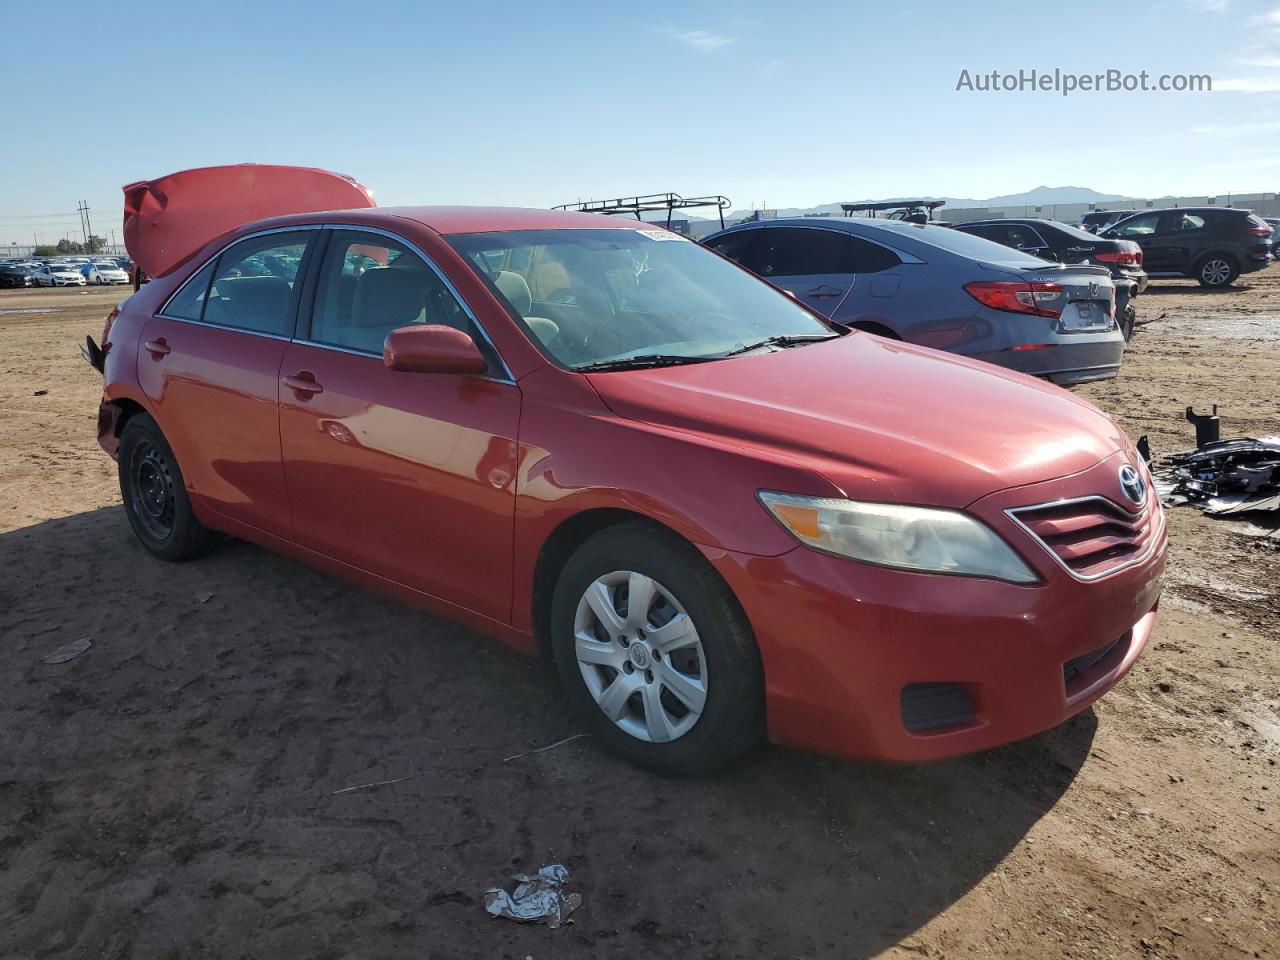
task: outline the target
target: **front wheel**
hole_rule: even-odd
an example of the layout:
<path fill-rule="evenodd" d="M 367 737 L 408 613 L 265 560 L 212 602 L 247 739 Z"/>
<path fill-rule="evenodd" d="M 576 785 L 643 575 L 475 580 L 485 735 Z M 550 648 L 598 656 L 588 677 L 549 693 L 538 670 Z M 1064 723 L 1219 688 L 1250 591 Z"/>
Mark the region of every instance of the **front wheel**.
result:
<path fill-rule="evenodd" d="M 571 700 L 597 736 L 609 749 L 634 763 L 660 773 L 683 776 L 706 774 L 729 763 L 760 739 L 764 729 L 763 670 L 749 622 L 730 589 L 701 554 L 689 544 L 663 529 L 638 522 L 605 529 L 584 543 L 570 558 L 556 584 L 552 612 L 552 647 L 559 676 Z"/>
<path fill-rule="evenodd" d="M 1198 265 L 1196 271 L 1196 277 L 1200 284 L 1207 288 L 1219 288 L 1227 286 L 1233 282 L 1238 275 L 1239 271 L 1234 259 L 1228 256 L 1217 254 L 1211 254 L 1203 259 Z"/>
<path fill-rule="evenodd" d="M 184 480 L 172 451 L 155 421 L 147 414 L 138 414 L 127 422 L 121 435 L 118 456 L 118 473 L 124 507 L 134 534 L 148 551 L 162 560 L 176 562 L 194 558 L 208 552 L 216 543 L 216 534 L 204 527 L 195 516 L 185 489 Z"/>

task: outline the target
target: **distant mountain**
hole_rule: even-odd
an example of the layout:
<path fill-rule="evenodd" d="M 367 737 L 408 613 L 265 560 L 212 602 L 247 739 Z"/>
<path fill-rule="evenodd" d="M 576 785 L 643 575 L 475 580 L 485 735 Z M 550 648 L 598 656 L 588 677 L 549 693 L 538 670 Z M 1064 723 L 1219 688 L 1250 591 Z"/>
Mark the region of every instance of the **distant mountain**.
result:
<path fill-rule="evenodd" d="M 1039 186 L 1024 193 L 990 198 L 975 205 L 996 207 L 1001 206 L 1040 205 L 1090 203 L 1110 203 L 1135 199 L 1126 196 L 1102 193 L 1086 187 L 1067 186 L 1057 187 Z"/>
<path fill-rule="evenodd" d="M 940 199 L 945 201 L 948 208 L 958 209 L 989 207 L 1026 206 L 1081 203 L 1111 203 L 1133 199 L 1126 196 L 1102 193 L 1087 187 L 1068 186 L 1052 187 L 1042 185 L 1023 193 L 980 199 L 930 196 L 892 197 L 876 200 L 864 198 L 852 199 L 843 202 L 890 202 L 901 199 Z M 840 201 L 807 208 L 777 208 L 777 217 L 785 217 L 824 214 L 840 215 L 841 211 Z M 738 220 L 750 214 L 751 210 L 735 210 L 725 215 L 725 220 Z"/>

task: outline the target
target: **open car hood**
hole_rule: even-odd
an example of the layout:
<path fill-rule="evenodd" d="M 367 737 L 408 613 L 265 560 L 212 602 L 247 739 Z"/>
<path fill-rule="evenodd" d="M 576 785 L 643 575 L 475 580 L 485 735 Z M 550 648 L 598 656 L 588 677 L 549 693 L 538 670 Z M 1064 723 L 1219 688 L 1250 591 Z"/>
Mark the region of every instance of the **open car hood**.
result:
<path fill-rule="evenodd" d="M 149 277 L 161 277 L 210 240 L 245 223 L 287 214 L 372 207 L 376 205 L 369 191 L 350 177 L 314 168 L 253 164 L 195 168 L 148 181 L 139 181 L 125 186 L 123 235 L 128 254 Z"/>

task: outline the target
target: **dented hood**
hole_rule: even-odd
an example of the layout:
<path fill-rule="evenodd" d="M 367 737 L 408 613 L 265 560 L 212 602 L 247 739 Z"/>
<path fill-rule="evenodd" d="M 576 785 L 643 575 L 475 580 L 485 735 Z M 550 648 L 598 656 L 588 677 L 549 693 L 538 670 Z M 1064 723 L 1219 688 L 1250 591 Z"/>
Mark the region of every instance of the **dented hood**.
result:
<path fill-rule="evenodd" d="M 318 169 L 275 165 L 246 164 L 200 168 L 178 172 L 153 180 L 136 182 L 125 186 L 123 237 L 129 255 L 148 276 L 162 276 L 213 238 L 246 223 L 286 214 L 372 207 L 376 205 L 369 191 L 350 177 Z"/>
<path fill-rule="evenodd" d="M 812 468 L 852 498 L 961 508 L 997 490 L 1063 477 L 1084 470 L 1130 444 L 1122 430 L 1097 408 L 1057 387 L 981 362 L 856 332 L 830 342 L 688 366 L 592 374 L 589 379 L 607 405 L 621 416 L 767 450 L 770 455 Z"/>

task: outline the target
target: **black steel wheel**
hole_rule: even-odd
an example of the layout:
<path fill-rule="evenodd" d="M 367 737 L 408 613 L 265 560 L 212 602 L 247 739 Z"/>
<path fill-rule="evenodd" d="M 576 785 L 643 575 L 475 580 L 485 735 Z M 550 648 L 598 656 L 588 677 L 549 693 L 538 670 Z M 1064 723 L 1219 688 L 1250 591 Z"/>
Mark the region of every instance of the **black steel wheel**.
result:
<path fill-rule="evenodd" d="M 202 525 L 196 517 L 190 503 L 181 471 L 171 448 L 154 420 L 147 414 L 137 414 L 127 422 L 121 434 L 118 455 L 119 480 L 126 513 L 137 538 L 150 553 L 165 561 L 182 561 L 202 555 L 216 545 L 216 534 Z"/>

